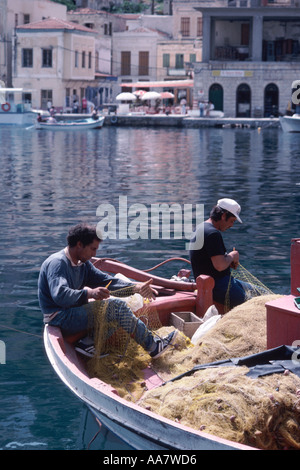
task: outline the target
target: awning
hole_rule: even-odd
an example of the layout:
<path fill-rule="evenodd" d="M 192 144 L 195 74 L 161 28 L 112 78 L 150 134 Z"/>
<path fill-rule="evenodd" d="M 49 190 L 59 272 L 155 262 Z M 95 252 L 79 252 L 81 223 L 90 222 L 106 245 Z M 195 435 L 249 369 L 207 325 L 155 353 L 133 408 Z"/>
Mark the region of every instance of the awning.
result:
<path fill-rule="evenodd" d="M 182 88 L 193 87 L 194 85 L 194 80 L 168 80 L 164 81 L 144 81 L 121 83 L 121 87 L 140 88 L 156 88 L 160 87 L 177 88 Z"/>
<path fill-rule="evenodd" d="M 94 78 L 103 80 L 108 81 L 117 81 L 119 77 L 111 75 L 102 73 L 97 73 L 96 71 L 95 76 L 96 77 Z"/>

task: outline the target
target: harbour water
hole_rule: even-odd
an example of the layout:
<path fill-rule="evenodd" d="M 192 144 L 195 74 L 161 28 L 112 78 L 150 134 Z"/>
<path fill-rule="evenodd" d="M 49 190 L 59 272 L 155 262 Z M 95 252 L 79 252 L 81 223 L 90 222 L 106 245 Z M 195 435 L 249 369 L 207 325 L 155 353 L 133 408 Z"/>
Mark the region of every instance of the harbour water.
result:
<path fill-rule="evenodd" d="M 1 214 L 2 220 L 0 260 L 1 309 L 0 324 L 0 339 L 5 345 L 5 364 L 0 364 L 1 405 L 0 410 L 0 449 L 31 449 L 46 450 L 83 448 L 81 437 L 84 408 L 55 375 L 45 355 L 42 338 L 43 325 L 36 294 L 39 268 L 43 260 L 51 253 L 65 246 L 68 227 L 82 221 L 98 223 L 97 208 L 104 203 L 116 205 L 121 196 L 127 196 L 128 206 L 138 203 L 148 207 L 153 203 L 204 204 L 205 216 L 220 197 L 232 197 L 241 204 L 243 224 L 237 224 L 223 236 L 227 249 L 234 247 L 240 251 L 241 264 L 276 293 L 290 293 L 290 239 L 300 236 L 300 135 L 283 133 L 280 129 L 199 129 L 104 127 L 100 130 L 74 133 L 56 133 L 2 126 L 0 130 L 1 158 Z M 165 239 L 153 240 L 149 239 L 107 239 L 102 243 L 99 256 L 112 257 L 146 270 L 171 256 L 187 256 L 184 239 Z M 119 441 L 102 430 L 99 436 L 100 448 L 107 449 L 127 448 Z M 170 276 L 183 266 L 175 263 L 155 273 Z"/>

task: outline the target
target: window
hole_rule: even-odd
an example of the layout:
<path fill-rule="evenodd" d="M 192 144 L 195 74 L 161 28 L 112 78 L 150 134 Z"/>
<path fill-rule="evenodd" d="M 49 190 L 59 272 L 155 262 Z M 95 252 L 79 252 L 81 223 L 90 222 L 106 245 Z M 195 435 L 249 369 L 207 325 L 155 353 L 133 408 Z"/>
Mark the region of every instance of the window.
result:
<path fill-rule="evenodd" d="M 86 57 L 85 52 L 84 50 L 82 53 L 82 68 L 85 68 L 85 61 Z"/>
<path fill-rule="evenodd" d="M 70 107 L 71 106 L 70 93 L 70 88 L 66 88 L 66 107 Z"/>
<path fill-rule="evenodd" d="M 130 75 L 131 73 L 131 52 L 129 51 L 122 51 L 121 54 L 121 75 Z"/>
<path fill-rule="evenodd" d="M 78 68 L 78 52 L 76 49 L 75 54 L 75 68 Z"/>
<path fill-rule="evenodd" d="M 30 14 L 24 14 L 24 24 L 29 24 L 30 22 Z"/>
<path fill-rule="evenodd" d="M 181 18 L 181 33 L 183 37 L 189 37 L 190 35 L 190 18 L 188 17 L 185 17 Z"/>
<path fill-rule="evenodd" d="M 112 33 L 112 24 L 110 21 L 107 25 L 105 22 L 104 27 L 104 35 L 110 35 L 111 37 Z"/>
<path fill-rule="evenodd" d="M 190 56 L 190 62 L 192 63 L 196 62 L 196 54 L 195 53 L 191 53 Z"/>
<path fill-rule="evenodd" d="M 90 51 L 88 54 L 88 68 L 91 69 L 92 65 L 92 54 Z"/>
<path fill-rule="evenodd" d="M 42 67 L 47 68 L 51 68 L 52 66 L 52 49 L 42 49 Z"/>
<path fill-rule="evenodd" d="M 184 67 L 184 55 L 182 54 L 176 54 L 175 59 L 176 63 L 175 61 L 175 68 L 178 69 L 183 69 Z"/>
<path fill-rule="evenodd" d="M 32 94 L 30 93 L 24 93 L 24 103 L 30 103 L 31 105 L 32 101 Z"/>
<path fill-rule="evenodd" d="M 140 51 L 139 54 L 139 75 L 149 75 L 149 52 L 147 51 Z"/>
<path fill-rule="evenodd" d="M 164 53 L 163 56 L 163 67 L 170 67 L 170 54 L 166 53 Z"/>
<path fill-rule="evenodd" d="M 53 102 L 53 97 L 52 90 L 41 90 L 41 109 L 47 109 L 48 107 L 48 102 Z"/>
<path fill-rule="evenodd" d="M 33 49 L 31 49 L 25 48 L 27 49 L 22 49 L 22 67 L 33 67 Z"/>
<path fill-rule="evenodd" d="M 203 35 L 202 28 L 202 19 L 203 18 L 199 17 L 197 19 L 197 37 L 201 36 Z"/>

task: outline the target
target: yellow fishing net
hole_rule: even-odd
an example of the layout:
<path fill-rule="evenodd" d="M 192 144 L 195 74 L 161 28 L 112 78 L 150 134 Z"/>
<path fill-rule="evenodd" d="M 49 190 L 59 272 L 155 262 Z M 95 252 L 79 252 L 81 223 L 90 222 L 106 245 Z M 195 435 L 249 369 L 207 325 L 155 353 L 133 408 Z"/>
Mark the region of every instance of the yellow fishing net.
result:
<path fill-rule="evenodd" d="M 139 402 L 141 406 L 177 422 L 208 433 L 240 443 L 268 450 L 300 449 L 300 378 L 289 372 L 254 379 L 247 376 L 248 367 L 222 367 L 200 370 L 199 371 L 145 393 Z M 192 369 L 195 365 L 254 354 L 266 350 L 266 312 L 265 303 L 281 296 L 269 295 L 254 298 L 235 308 L 225 315 L 191 348 L 179 351 L 175 349 L 166 352 L 153 366 L 160 377 L 166 381 Z"/>
<path fill-rule="evenodd" d="M 113 386 L 121 396 L 165 417 L 196 429 L 240 443 L 268 450 L 300 449 L 300 379 L 292 373 L 275 374 L 255 379 L 246 375 L 249 370 L 245 367 L 217 367 L 197 371 L 173 382 L 170 379 L 191 370 L 195 365 L 254 354 L 265 350 L 267 346 L 266 337 L 266 303 L 279 297 L 275 294 L 261 295 L 265 286 L 258 282 L 259 295 L 230 311 L 220 318 L 212 328 L 195 344 L 182 334 L 178 335 L 175 345 L 169 349 L 159 358 L 153 361 L 143 348 L 136 343 L 129 332 L 134 330 L 134 324 L 121 324 L 115 313 L 120 308 L 119 299 L 113 299 L 114 303 L 106 301 L 91 302 L 88 308 L 93 324 L 96 352 L 96 356 L 86 362 L 90 376 L 97 377 Z M 140 318 L 149 328 L 161 337 L 169 333 L 174 327 L 162 327 L 156 311 L 151 303 L 141 299 L 123 289 L 113 295 L 126 295 L 126 304 L 134 311 L 136 318 Z M 150 367 L 166 384 L 147 391 L 144 371 Z M 247 279 L 254 283 L 254 277 L 248 275 Z"/>
<path fill-rule="evenodd" d="M 300 449 L 300 402 L 299 395 L 300 379 L 292 373 L 276 374 L 256 379 L 245 376 L 248 371 L 247 367 L 217 367 L 217 368 L 201 370 L 188 377 L 169 383 L 152 391 L 147 392 L 140 403 L 144 407 L 163 416 L 202 431 L 243 444 L 252 446 L 267 450 L 290 449 Z"/>
<path fill-rule="evenodd" d="M 242 281 L 245 292 L 245 297 L 246 301 L 254 297 L 273 294 L 273 292 L 243 266 L 239 263 L 236 269 L 231 269 L 231 272 L 227 290 L 225 297 L 224 310 L 225 313 L 231 309 L 231 302 L 230 293 L 231 283 L 232 279 L 236 279 Z"/>
<path fill-rule="evenodd" d="M 124 288 L 113 292 L 113 296 L 104 301 L 89 302 L 88 311 L 96 351 L 94 357 L 88 361 L 87 366 L 90 376 L 97 377 L 113 386 L 121 396 L 127 395 L 129 400 L 135 394 L 138 398 L 144 390 L 145 382 L 143 371 L 151 361 L 149 354 L 133 338 L 138 318 L 152 331 L 159 329 L 161 325 L 156 309 L 152 307 L 151 302 L 137 294 L 132 294 L 132 288 Z M 128 307 L 132 310 L 134 316 L 127 315 Z"/>

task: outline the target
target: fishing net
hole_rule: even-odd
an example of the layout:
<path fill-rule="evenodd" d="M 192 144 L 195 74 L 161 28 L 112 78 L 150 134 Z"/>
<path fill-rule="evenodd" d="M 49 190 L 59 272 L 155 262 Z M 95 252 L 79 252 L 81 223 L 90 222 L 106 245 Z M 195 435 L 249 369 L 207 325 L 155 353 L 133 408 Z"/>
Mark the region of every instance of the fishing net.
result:
<path fill-rule="evenodd" d="M 142 342 L 147 333 L 146 328 L 141 328 L 138 324 L 139 319 L 149 330 L 154 331 L 162 326 L 156 310 L 148 299 L 144 299 L 138 294 L 132 294 L 132 288 L 123 288 L 113 292 L 114 296 L 102 301 L 90 302 L 87 308 L 90 322 L 90 335 L 94 337 L 95 356 L 87 362 L 87 368 L 90 376 L 97 377 L 113 386 L 118 392 L 120 396 L 128 395 L 128 399 L 133 394 L 138 395 L 143 392 L 144 380 L 143 370 L 148 367 L 151 359 L 146 350 L 133 339 L 139 327 L 139 336 Z M 129 308 L 133 314 L 130 314 Z"/>
<path fill-rule="evenodd" d="M 258 353 L 267 349 L 266 309 L 265 304 L 280 297 L 280 295 L 272 294 L 270 295 L 256 297 L 236 307 L 221 317 L 212 328 L 207 331 L 193 346 L 186 349 L 176 350 L 178 349 L 167 350 L 161 358 L 158 358 L 152 366 L 163 380 L 168 380 L 172 377 L 176 376 L 189 370 L 198 364 L 204 364 L 221 360 L 245 356 Z M 172 327 L 161 327 L 158 332 L 160 335 L 164 335 L 171 331 Z"/>
<path fill-rule="evenodd" d="M 190 339 L 181 334 L 175 347 L 170 348 L 159 358 L 153 362 L 148 354 L 133 339 L 137 318 L 141 319 L 147 327 L 160 336 L 166 336 L 174 327 L 162 327 L 155 309 L 151 303 L 141 299 L 123 289 L 113 295 L 126 295 L 126 305 L 134 311 L 135 317 L 120 322 L 120 314 L 124 308 L 124 303 L 118 298 L 102 301 L 91 302 L 88 307 L 93 324 L 96 351 L 96 355 L 86 363 L 90 376 L 99 378 L 116 389 L 119 395 L 169 419 L 216 436 L 240 443 L 267 450 L 300 449 L 300 378 L 288 371 L 254 379 L 247 375 L 248 367 L 216 367 L 190 372 L 197 365 L 254 354 L 266 350 L 266 303 L 279 297 L 275 294 L 259 295 L 226 313 L 196 344 L 192 345 Z M 147 391 L 144 371 L 150 367 L 166 384 Z M 187 372 L 190 374 L 175 381 L 169 380 Z"/>
<path fill-rule="evenodd" d="M 246 301 L 254 297 L 265 295 L 273 294 L 273 292 L 267 287 L 258 279 L 244 267 L 239 263 L 236 269 L 231 269 L 231 272 L 227 290 L 226 292 L 224 306 L 224 313 L 228 312 L 231 308 L 231 290 L 232 278 L 243 282 L 243 287 L 245 291 L 245 299 Z"/>
<path fill-rule="evenodd" d="M 248 371 L 248 367 L 218 367 L 211 369 L 206 369 L 196 372 L 192 376 L 183 378 L 173 383 L 169 383 L 152 391 L 147 392 L 140 404 L 144 407 L 163 416 L 207 433 L 236 442 L 266 450 L 300 449 L 300 400 L 299 395 L 300 379 L 292 373 L 276 374 L 255 379 L 245 376 Z"/>
<path fill-rule="evenodd" d="M 300 449 L 300 379 L 292 373 L 286 372 L 254 379 L 247 376 L 248 367 L 222 367 L 197 371 L 192 374 L 145 393 L 139 403 L 141 406 L 180 423 L 232 441 L 268 450 L 293 449 Z M 196 365 L 255 354 L 266 349 L 266 312 L 265 303 L 280 297 L 276 294 L 254 298 L 235 308 L 225 315 L 191 349 L 179 351 L 175 349 L 166 352 L 163 357 L 158 359 L 153 366 L 160 377 L 167 381 L 174 377 L 192 369 Z"/>

